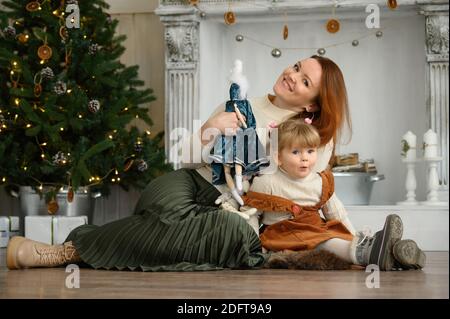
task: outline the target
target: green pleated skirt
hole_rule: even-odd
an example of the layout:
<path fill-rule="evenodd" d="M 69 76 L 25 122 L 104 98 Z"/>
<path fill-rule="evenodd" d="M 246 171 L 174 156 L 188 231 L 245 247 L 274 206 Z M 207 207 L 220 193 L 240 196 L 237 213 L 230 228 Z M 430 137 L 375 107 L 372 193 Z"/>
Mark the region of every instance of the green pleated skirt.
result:
<path fill-rule="evenodd" d="M 221 193 L 194 170 L 181 169 L 161 176 L 152 181 L 143 192 L 137 204 L 133 215 L 101 226 L 85 225 L 79 226 L 70 233 L 65 241 L 72 241 L 84 262 L 94 268 L 139 270 L 148 271 L 180 271 L 217 270 L 227 268 L 246 268 L 259 267 L 267 260 L 267 255 L 263 254 L 259 238 L 245 220 L 236 214 L 219 209 L 214 202 Z"/>

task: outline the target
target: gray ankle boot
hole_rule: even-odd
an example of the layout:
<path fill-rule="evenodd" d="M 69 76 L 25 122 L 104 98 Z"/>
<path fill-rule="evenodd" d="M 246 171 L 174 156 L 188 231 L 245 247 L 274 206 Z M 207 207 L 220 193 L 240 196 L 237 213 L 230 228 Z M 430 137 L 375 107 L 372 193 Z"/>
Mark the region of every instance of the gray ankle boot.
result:
<path fill-rule="evenodd" d="M 396 261 L 394 267 L 396 268 L 400 268 L 404 270 L 417 269 L 421 269 L 425 266 L 426 260 L 426 256 L 424 252 L 420 249 L 415 241 L 407 239 L 408 240 L 401 240 L 396 243 L 393 248 L 393 253 Z"/>
<path fill-rule="evenodd" d="M 393 246 L 401 239 L 403 232 L 403 225 L 400 217 L 395 214 L 387 216 L 383 229 L 377 232 L 372 236 L 368 236 L 358 232 L 351 244 L 351 256 L 354 263 L 360 265 L 365 265 L 375 264 L 379 266 L 380 270 L 387 271 L 392 270 L 395 262 L 393 251 Z"/>

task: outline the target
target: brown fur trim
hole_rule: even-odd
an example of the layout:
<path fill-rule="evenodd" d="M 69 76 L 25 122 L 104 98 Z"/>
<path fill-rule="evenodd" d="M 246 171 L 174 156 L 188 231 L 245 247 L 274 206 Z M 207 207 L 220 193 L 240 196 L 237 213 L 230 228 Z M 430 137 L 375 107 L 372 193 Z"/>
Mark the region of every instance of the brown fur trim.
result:
<path fill-rule="evenodd" d="M 323 250 L 311 250 L 307 251 L 301 251 L 295 252 L 291 251 L 287 252 L 277 252 L 272 254 L 264 266 L 264 268 L 279 269 L 288 269 L 311 270 L 344 270 L 351 269 L 352 264 L 342 259 L 333 253 Z"/>
<path fill-rule="evenodd" d="M 272 253 L 267 261 L 263 266 L 263 268 L 283 269 L 287 269 L 290 267 L 289 266 L 287 258 L 287 253 L 281 252 L 276 252 Z"/>

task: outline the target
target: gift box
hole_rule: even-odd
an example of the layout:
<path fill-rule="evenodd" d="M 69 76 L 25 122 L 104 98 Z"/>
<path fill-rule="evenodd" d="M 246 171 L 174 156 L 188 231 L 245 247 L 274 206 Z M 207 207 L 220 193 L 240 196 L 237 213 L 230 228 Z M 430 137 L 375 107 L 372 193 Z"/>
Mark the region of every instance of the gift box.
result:
<path fill-rule="evenodd" d="M 10 238 L 14 236 L 19 235 L 19 228 L 20 224 L 19 221 L 19 217 L 15 216 L 0 216 L 0 247 L 7 247 Z"/>
<path fill-rule="evenodd" d="M 87 224 L 88 220 L 87 216 L 76 216 L 72 217 L 64 216 L 25 216 L 25 237 L 37 241 L 49 244 L 62 244 L 72 230 L 81 225 Z"/>

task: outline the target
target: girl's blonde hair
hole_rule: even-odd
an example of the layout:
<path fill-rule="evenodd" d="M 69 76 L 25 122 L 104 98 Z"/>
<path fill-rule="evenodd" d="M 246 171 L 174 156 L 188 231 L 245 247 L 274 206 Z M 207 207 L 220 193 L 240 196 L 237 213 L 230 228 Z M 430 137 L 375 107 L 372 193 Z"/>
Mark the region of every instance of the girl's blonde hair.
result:
<path fill-rule="evenodd" d="M 316 148 L 320 146 L 321 142 L 321 138 L 317 129 L 313 125 L 305 123 L 304 118 L 300 115 L 294 115 L 294 116 L 281 123 L 278 127 L 278 150 L 280 151 L 285 148 L 295 146 L 311 148 Z"/>

